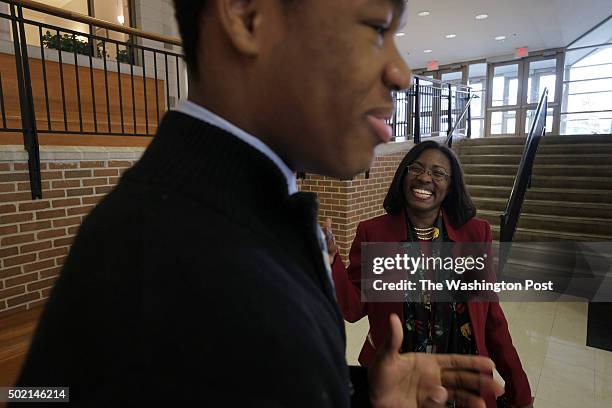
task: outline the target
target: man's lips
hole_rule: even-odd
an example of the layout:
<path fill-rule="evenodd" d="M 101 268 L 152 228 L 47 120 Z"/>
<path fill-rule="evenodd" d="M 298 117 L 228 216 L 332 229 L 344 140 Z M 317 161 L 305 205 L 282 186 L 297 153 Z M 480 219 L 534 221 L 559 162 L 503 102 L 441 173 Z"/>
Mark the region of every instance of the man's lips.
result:
<path fill-rule="evenodd" d="M 381 142 L 386 143 L 390 141 L 392 137 L 392 128 L 385 122 L 391 116 L 382 114 L 374 113 L 370 113 L 366 116 L 369 124 L 381 141 Z"/>

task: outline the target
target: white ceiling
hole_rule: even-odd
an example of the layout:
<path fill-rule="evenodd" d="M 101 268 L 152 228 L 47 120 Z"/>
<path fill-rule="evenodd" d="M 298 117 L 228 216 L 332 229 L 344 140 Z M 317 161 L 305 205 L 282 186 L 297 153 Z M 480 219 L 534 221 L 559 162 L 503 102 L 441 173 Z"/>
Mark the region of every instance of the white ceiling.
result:
<path fill-rule="evenodd" d="M 408 0 L 407 5 L 407 17 L 403 37 L 395 37 L 403 56 L 413 69 L 426 67 L 428 61 L 437 60 L 441 65 L 483 58 L 514 54 L 515 48 L 526 46 L 532 51 L 566 46 L 612 14 L 612 1 L 607 0 L 436 0 Z M 478 21 L 474 18 L 479 14 L 489 14 L 488 19 Z M 428 10 L 430 15 L 426 17 L 418 17 L 418 12 Z M 494 37 L 503 35 L 508 38 L 503 41 L 495 41 Z M 457 34 L 456 38 L 446 39 L 445 34 Z M 433 50 L 428 54 L 423 53 L 427 49 Z"/>

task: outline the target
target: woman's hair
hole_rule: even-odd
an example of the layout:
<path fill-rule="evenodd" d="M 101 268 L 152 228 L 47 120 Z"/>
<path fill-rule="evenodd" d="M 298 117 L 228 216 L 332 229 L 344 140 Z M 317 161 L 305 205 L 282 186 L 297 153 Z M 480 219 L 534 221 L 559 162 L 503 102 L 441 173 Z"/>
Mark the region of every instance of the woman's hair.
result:
<path fill-rule="evenodd" d="M 446 198 L 442 201 L 442 207 L 451 225 L 455 228 L 459 228 L 476 215 L 476 208 L 466 188 L 464 180 L 463 173 L 459 160 L 455 153 L 449 148 L 434 141 L 425 141 L 414 146 L 406 155 L 401 162 L 396 172 L 383 204 L 385 211 L 390 214 L 393 214 L 403 210 L 407 204 L 404 191 L 404 178 L 407 173 L 407 167 L 415 161 L 425 150 L 432 149 L 438 150 L 447 157 L 451 165 L 451 174 Z"/>

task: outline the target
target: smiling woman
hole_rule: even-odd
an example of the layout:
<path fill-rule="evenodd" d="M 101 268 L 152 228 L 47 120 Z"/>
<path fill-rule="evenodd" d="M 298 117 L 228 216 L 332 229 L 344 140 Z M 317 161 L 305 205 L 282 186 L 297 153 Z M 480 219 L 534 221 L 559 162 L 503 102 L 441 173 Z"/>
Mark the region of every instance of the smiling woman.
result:
<path fill-rule="evenodd" d="M 433 141 L 427 141 L 417 145 L 408 152 L 398 167 L 384 203 L 387 214 L 360 223 L 350 251 L 348 269 L 332 244 L 330 254 L 337 299 L 346 320 L 352 322 L 368 317 L 370 330 L 359 356 L 359 362 L 365 366 L 370 366 L 377 352 L 389 336 L 389 316 L 396 313 L 404 323 L 404 340 L 402 346 L 404 352 L 452 353 L 491 356 L 506 383 L 506 398 L 513 406 L 526 407 L 532 403 L 530 386 L 511 338 L 503 311 L 497 302 L 436 302 L 426 295 L 418 302 L 389 303 L 361 302 L 361 244 L 369 242 L 420 242 L 420 250 L 424 256 L 439 256 L 441 242 L 469 242 L 490 244 L 492 240 L 491 228 L 488 222 L 475 218 L 476 210 L 466 188 L 460 163 L 453 151 Z M 493 275 L 492 255 L 485 262 L 486 273 Z M 490 396 L 486 401 L 488 408 L 496 407 L 496 400 Z M 417 272 L 425 276 L 432 271 L 427 266 Z M 327 230 L 327 236 L 333 238 L 331 232 Z"/>
<path fill-rule="evenodd" d="M 419 224 L 433 223 L 440 209 L 444 211 L 450 224 L 457 228 L 463 225 L 476 215 L 476 210 L 465 186 L 462 169 L 458 159 L 453 151 L 433 141 L 427 141 L 417 145 L 404 157 L 397 170 L 384 203 L 385 210 L 389 213 L 399 213 L 410 207 L 415 215 L 410 220 Z M 426 190 L 419 194 L 430 194 L 424 199 L 415 195 L 415 190 Z"/>

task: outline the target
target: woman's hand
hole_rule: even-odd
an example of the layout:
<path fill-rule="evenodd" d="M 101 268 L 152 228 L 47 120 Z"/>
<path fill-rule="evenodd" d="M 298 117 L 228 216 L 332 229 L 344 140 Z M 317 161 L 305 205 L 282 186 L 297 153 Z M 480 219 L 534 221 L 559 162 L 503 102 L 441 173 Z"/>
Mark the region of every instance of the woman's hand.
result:
<path fill-rule="evenodd" d="M 338 249 L 336 242 L 335 237 L 332 231 L 332 220 L 328 217 L 325 221 L 322 229 L 324 233 L 326 241 L 329 258 L 330 264 L 332 264 Z"/>

